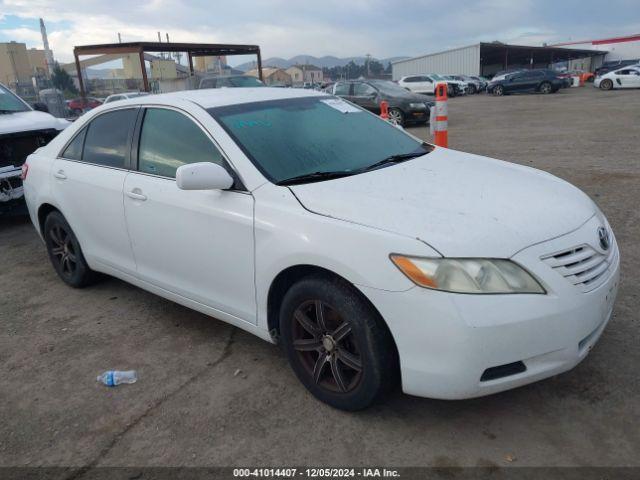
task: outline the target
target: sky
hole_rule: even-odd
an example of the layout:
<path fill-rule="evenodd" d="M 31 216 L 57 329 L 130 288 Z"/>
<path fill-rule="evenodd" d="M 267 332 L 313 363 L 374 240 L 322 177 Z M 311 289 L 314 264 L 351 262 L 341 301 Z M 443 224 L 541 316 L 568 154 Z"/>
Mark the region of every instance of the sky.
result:
<path fill-rule="evenodd" d="M 500 41 L 527 45 L 599 38 L 640 33 L 640 0 L 459 0 L 453 3 L 440 0 L 331 0 L 311 1 L 289 0 L 238 0 L 234 1 L 198 0 L 189 1 L 169 0 L 0 0 L 0 42 L 13 40 L 26 43 L 28 47 L 42 48 L 38 17 L 44 17 L 55 58 L 62 63 L 73 61 L 72 50 L 77 45 L 117 42 L 117 33 L 121 33 L 123 41 L 157 41 L 157 31 L 169 33 L 171 41 L 190 42 L 259 44 L 264 58 L 275 56 L 287 58 L 300 54 L 345 57 L 369 54 L 376 58 L 419 55 L 484 41 Z"/>

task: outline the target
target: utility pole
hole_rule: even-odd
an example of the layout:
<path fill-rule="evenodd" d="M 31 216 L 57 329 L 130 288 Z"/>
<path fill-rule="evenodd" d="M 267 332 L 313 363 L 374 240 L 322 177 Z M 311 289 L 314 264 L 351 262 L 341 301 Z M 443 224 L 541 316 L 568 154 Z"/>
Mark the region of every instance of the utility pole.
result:
<path fill-rule="evenodd" d="M 118 38 L 118 43 L 122 43 L 121 35 L 119 31 L 117 34 Z"/>
<path fill-rule="evenodd" d="M 367 78 L 371 77 L 370 76 L 370 62 L 371 54 L 366 54 L 366 64 Z"/>

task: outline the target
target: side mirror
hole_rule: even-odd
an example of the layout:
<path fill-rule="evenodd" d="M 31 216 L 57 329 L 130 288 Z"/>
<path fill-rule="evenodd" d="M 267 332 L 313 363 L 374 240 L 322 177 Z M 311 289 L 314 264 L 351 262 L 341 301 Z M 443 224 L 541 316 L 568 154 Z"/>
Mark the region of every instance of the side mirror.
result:
<path fill-rule="evenodd" d="M 183 190 L 225 190 L 232 187 L 234 180 L 228 172 L 224 168 L 217 164 L 209 162 L 201 162 L 197 163 L 183 165 L 178 168 L 176 172 L 176 183 L 178 187 Z"/>
<path fill-rule="evenodd" d="M 32 108 L 33 106 L 34 110 L 43 112 L 48 113 L 49 113 L 49 111 L 48 107 L 45 103 L 39 102 L 35 102 L 37 103 L 33 103 Z"/>

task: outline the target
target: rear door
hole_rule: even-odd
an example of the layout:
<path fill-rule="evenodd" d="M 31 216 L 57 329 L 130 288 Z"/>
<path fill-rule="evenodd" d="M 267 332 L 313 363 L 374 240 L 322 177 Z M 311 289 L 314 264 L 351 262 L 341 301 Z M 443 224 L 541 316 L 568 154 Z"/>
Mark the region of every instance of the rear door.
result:
<path fill-rule="evenodd" d="M 352 101 L 366 109 L 378 114 L 380 110 L 378 100 L 378 93 L 376 89 L 367 83 L 361 82 L 353 82 L 353 92 Z"/>
<path fill-rule="evenodd" d="M 96 262 L 131 274 L 135 273 L 135 265 L 124 217 L 123 198 L 123 187 L 130 163 L 130 146 L 138 108 L 121 108 L 102 113 L 91 120 L 67 145 L 55 161 L 51 170 L 53 197 L 78 238 L 87 261 L 93 266 Z"/>
<path fill-rule="evenodd" d="M 175 183 L 175 171 L 181 165 L 197 162 L 214 162 L 233 172 L 221 151 L 201 124 L 184 111 L 168 107 L 150 107 L 145 109 L 141 126 L 137 130 L 133 155 L 136 169 L 129 174 L 124 184 L 124 205 L 127 224 L 136 261 L 138 277 L 162 289 L 252 323 L 256 323 L 255 317 L 256 311 L 254 281 L 253 196 L 238 184 L 236 189 L 226 191 L 214 190 L 190 191 L 180 190 Z"/>

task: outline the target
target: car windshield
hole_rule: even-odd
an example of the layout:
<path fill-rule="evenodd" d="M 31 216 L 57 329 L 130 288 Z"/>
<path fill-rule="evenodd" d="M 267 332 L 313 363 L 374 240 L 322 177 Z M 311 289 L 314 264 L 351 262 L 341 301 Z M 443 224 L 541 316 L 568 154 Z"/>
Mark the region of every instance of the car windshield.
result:
<path fill-rule="evenodd" d="M 249 103 L 209 109 L 209 113 L 218 121 L 262 173 L 273 183 L 277 183 L 308 175 L 332 173 L 353 174 L 359 173 L 387 159 L 398 156 L 419 156 L 430 152 L 432 147 L 413 138 L 398 128 L 339 98 L 330 96 L 308 97 Z"/>
<path fill-rule="evenodd" d="M 29 111 L 31 109 L 12 92 L 0 84 L 0 113 L 8 113 Z"/>

